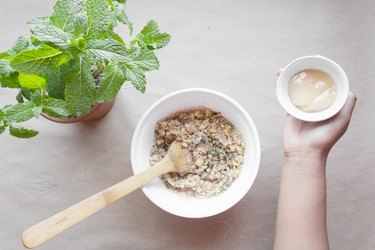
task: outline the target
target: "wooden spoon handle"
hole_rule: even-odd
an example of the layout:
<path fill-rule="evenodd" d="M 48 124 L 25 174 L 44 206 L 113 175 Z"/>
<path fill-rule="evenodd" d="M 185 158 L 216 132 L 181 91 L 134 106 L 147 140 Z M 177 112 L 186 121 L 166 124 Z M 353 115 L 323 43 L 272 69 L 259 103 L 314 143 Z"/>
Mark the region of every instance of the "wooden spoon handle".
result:
<path fill-rule="evenodd" d="M 29 248 L 33 248 L 41 244 L 98 211 L 147 183 L 156 177 L 173 170 L 173 164 L 171 164 L 169 157 L 164 159 L 157 165 L 147 169 L 112 186 L 80 202 L 25 230 L 22 235 L 22 241 L 25 247 Z"/>

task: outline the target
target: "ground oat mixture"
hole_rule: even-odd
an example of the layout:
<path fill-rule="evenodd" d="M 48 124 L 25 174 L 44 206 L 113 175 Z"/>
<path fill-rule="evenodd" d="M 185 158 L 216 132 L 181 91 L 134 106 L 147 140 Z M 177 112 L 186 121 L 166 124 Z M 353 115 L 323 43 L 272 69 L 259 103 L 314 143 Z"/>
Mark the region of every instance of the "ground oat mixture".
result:
<path fill-rule="evenodd" d="M 154 165 L 160 161 L 166 154 L 171 143 L 176 140 L 182 143 L 182 146 L 190 151 L 194 161 L 195 169 L 189 173 L 169 173 L 162 176 L 162 178 L 168 187 L 173 190 L 191 196 L 205 198 L 216 195 L 227 189 L 240 172 L 244 157 L 245 144 L 239 133 L 232 124 L 219 113 L 206 108 L 192 111 L 179 113 L 175 115 L 157 123 L 155 129 L 155 143 L 151 150 L 150 164 Z"/>

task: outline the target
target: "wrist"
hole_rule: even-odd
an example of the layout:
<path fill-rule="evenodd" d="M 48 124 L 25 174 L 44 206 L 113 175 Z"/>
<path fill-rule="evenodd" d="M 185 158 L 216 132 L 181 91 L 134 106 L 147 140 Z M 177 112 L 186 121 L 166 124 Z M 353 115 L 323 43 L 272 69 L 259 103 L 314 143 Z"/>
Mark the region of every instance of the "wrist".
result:
<path fill-rule="evenodd" d="M 305 159 L 307 160 L 326 161 L 328 156 L 328 152 L 319 151 L 309 150 L 292 150 L 294 151 L 288 150 L 284 150 L 284 158 L 287 160 L 301 160 Z"/>
<path fill-rule="evenodd" d="M 284 154 L 284 167 L 291 168 L 297 170 L 301 170 L 304 172 L 309 172 L 309 173 L 318 171 L 319 172 L 323 171 L 324 173 L 325 171 L 326 163 L 328 155 L 328 153 L 313 151 L 285 151 Z"/>

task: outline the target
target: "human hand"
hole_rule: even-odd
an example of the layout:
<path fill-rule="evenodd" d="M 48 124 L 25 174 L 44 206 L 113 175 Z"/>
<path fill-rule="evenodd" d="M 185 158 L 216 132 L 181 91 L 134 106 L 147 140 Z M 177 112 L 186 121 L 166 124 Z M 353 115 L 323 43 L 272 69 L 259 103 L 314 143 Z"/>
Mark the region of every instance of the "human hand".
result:
<path fill-rule="evenodd" d="M 319 122 L 305 122 L 297 119 L 288 114 L 284 126 L 284 152 L 286 156 L 291 156 L 300 155 L 311 157 L 327 157 L 328 154 L 333 145 L 339 140 L 346 131 L 350 122 L 351 116 L 354 109 L 357 98 L 354 94 L 350 93 L 345 105 L 339 113 L 333 117 L 327 120 Z"/>
<path fill-rule="evenodd" d="M 352 113 L 356 103 L 357 98 L 354 94 L 350 93 L 344 106 L 340 112 L 333 117 L 327 120 L 319 122 L 307 122 L 299 120 L 288 114 L 284 126 L 284 153 L 286 157 L 298 156 L 299 157 L 314 157 L 326 158 L 331 148 L 342 136 L 346 131 L 350 122 Z M 281 73 L 280 69 L 278 73 Z"/>

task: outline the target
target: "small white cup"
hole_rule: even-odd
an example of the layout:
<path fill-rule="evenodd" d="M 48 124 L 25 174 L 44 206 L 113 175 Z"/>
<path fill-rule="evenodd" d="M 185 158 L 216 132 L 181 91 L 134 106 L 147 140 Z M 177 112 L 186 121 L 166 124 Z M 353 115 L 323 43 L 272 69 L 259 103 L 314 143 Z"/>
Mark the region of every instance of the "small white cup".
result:
<path fill-rule="evenodd" d="M 286 112 L 295 117 L 303 121 L 314 122 L 326 120 L 338 113 L 344 105 L 349 95 L 349 84 L 347 76 L 341 67 L 333 61 L 325 57 L 318 55 L 314 56 L 307 56 L 299 58 L 293 61 L 286 66 L 281 73 L 278 78 L 276 86 L 276 92 L 279 102 Z M 317 69 L 325 72 L 332 77 L 336 87 L 336 98 L 334 103 L 327 109 L 317 112 L 306 112 L 296 107 L 292 102 L 289 96 L 288 87 L 290 79 L 297 73 L 307 69 Z"/>

